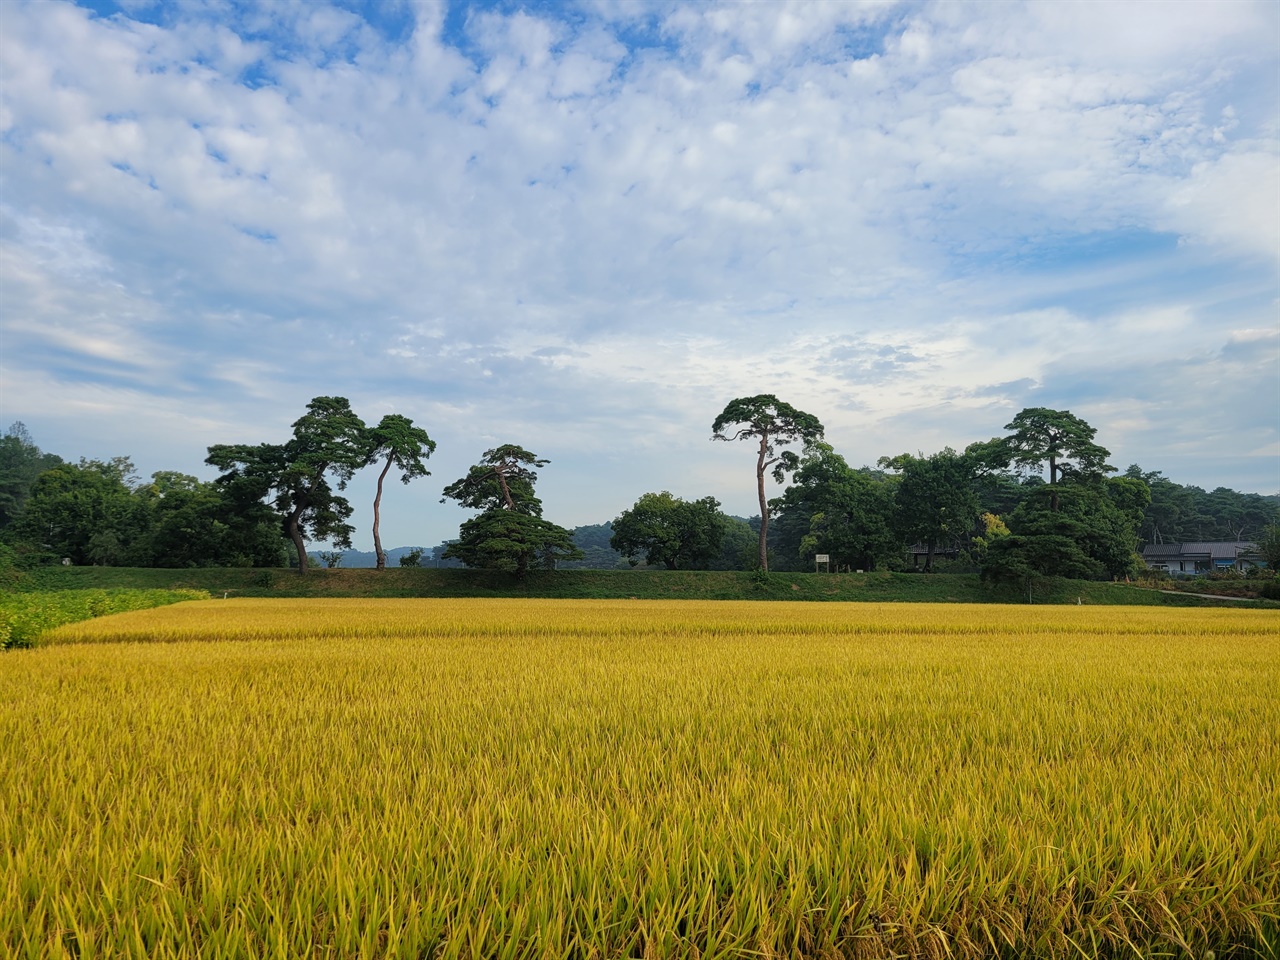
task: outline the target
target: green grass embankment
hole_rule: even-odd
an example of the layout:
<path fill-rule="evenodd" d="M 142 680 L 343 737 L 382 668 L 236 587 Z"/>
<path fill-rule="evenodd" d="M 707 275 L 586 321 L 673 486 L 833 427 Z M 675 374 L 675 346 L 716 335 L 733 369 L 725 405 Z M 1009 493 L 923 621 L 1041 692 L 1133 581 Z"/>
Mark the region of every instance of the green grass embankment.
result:
<path fill-rule="evenodd" d="M 507 574 L 479 570 L 391 569 L 318 569 L 301 576 L 289 569 L 198 568 L 194 569 L 150 569 L 103 567 L 57 567 L 12 574 L 6 587 L 19 592 L 88 589 L 192 589 L 243 597 L 525 597 L 579 599 L 637 598 L 642 599 L 742 599 L 828 601 L 1027 603 L 1026 587 L 985 585 L 973 574 L 861 573 L 857 574 L 775 573 L 763 579 L 750 572 L 726 571 L 585 570 L 531 571 L 523 582 Z M 1126 584 L 1061 580 L 1036 582 L 1031 596 L 1032 603 L 1188 606 L 1216 605 L 1218 601 L 1171 595 Z M 1280 608 L 1280 603 L 1263 601 L 1255 605 Z"/>

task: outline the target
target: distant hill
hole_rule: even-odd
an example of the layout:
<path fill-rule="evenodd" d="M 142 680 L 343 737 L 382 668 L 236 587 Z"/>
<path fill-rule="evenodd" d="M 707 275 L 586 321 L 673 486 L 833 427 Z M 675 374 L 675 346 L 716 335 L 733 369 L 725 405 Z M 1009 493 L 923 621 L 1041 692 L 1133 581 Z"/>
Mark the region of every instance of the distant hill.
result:
<path fill-rule="evenodd" d="M 576 546 L 584 552 L 584 559 L 576 561 L 560 561 L 557 565 L 559 569 L 593 569 L 598 570 L 629 569 L 630 565 L 622 555 L 608 544 L 612 536 L 612 527 L 610 522 L 601 524 L 579 526 L 572 530 L 573 539 Z"/>
<path fill-rule="evenodd" d="M 465 565 L 454 559 L 441 560 L 438 556 L 446 549 L 447 543 L 432 548 L 412 546 L 403 546 L 386 549 L 388 567 L 400 567 L 400 558 L 415 550 L 422 550 L 420 566 L 431 568 L 448 569 L 461 569 Z M 343 552 L 339 566 L 343 568 L 376 568 L 376 554 L 372 551 L 347 550 Z M 309 556 L 323 567 L 324 563 L 320 556 L 322 551 L 309 551 Z"/>
<path fill-rule="evenodd" d="M 631 567 L 620 553 L 608 546 L 613 531 L 610 523 L 576 527 L 572 532 L 575 544 L 586 554 L 581 561 L 563 561 L 558 565 L 562 569 L 593 569 L 597 570 L 626 569 Z M 399 567 L 401 557 L 416 549 L 422 550 L 421 567 L 437 569 L 460 569 L 466 566 L 456 559 L 440 559 L 448 545 L 447 541 L 434 547 L 403 546 L 387 549 L 387 567 Z M 376 554 L 371 551 L 348 550 L 343 552 L 340 568 L 376 568 Z M 320 566 L 325 565 L 320 556 L 322 551 L 313 550 L 308 553 Z"/>

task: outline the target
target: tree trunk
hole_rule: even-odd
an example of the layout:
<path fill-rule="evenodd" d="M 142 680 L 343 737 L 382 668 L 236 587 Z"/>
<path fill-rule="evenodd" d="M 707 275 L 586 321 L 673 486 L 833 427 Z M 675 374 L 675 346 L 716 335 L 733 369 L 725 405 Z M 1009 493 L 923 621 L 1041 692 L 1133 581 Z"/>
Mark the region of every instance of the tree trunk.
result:
<path fill-rule="evenodd" d="M 1049 458 L 1051 497 L 1051 512 L 1057 513 L 1059 509 L 1058 491 L 1056 485 L 1057 473 L 1057 468 L 1056 459 L 1051 455 Z"/>
<path fill-rule="evenodd" d="M 761 512 L 761 525 L 759 541 L 759 555 L 760 567 L 763 572 L 768 573 L 767 546 L 767 535 L 769 515 L 765 492 L 765 484 L 764 480 L 768 442 L 768 436 L 766 432 L 762 432 L 757 467 L 758 495 Z"/>
<path fill-rule="evenodd" d="M 504 470 L 499 466 L 495 466 L 494 471 L 498 478 L 507 509 L 515 511 L 515 507 L 505 476 Z"/>
<path fill-rule="evenodd" d="M 380 501 L 382 496 L 384 480 L 392 464 L 392 455 L 389 454 L 387 461 L 378 478 L 374 503 L 373 526 L 372 530 L 375 549 L 377 570 L 385 570 L 386 556 L 380 541 Z"/>
<path fill-rule="evenodd" d="M 935 549 L 935 543 L 931 538 L 927 543 L 927 550 L 924 568 L 924 573 L 931 573 Z"/>
<path fill-rule="evenodd" d="M 308 570 L 308 566 L 305 543 L 300 530 L 299 519 L 304 509 L 304 506 L 297 506 L 289 516 L 287 522 L 287 531 L 296 548 L 298 558 L 300 575 L 305 575 Z"/>

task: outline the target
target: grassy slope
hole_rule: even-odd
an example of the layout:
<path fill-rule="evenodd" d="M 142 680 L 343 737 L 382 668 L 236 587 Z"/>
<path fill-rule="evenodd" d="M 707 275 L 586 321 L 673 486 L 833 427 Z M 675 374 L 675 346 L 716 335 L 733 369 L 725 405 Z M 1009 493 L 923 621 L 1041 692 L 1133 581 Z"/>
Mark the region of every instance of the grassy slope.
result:
<path fill-rule="evenodd" d="M 777 573 L 760 583 L 752 573 L 687 571 L 535 571 L 522 583 L 507 575 L 475 570 L 389 569 L 382 572 L 370 569 L 312 570 L 304 577 L 290 571 L 219 568 L 175 570 L 92 567 L 43 568 L 13 577 L 7 585 L 16 590 L 59 590 L 97 588 L 197 589 L 240 596 L 277 597 L 443 597 L 496 596 L 561 598 L 726 599 L 1026 603 L 1026 592 L 1012 587 L 995 587 L 981 583 L 976 575 L 929 575 L 896 573 L 842 574 Z M 1191 597 L 1179 597 L 1121 584 L 1074 581 L 1058 581 L 1035 586 L 1034 603 L 1203 606 L 1216 603 Z M 1280 603 L 1265 602 L 1248 605 L 1280 608 Z"/>

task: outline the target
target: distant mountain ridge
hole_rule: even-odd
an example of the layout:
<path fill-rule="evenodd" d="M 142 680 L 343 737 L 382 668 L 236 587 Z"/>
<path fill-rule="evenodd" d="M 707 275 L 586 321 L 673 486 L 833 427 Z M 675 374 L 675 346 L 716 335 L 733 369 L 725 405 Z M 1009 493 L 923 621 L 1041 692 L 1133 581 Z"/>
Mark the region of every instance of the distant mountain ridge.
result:
<path fill-rule="evenodd" d="M 559 561 L 557 569 L 612 570 L 647 566 L 642 560 L 634 565 L 610 546 L 610 540 L 613 534 L 611 521 L 599 524 L 577 526 L 571 532 L 575 545 L 584 552 L 583 560 Z M 386 550 L 388 567 L 399 567 L 401 557 L 414 550 L 422 550 L 420 566 L 441 569 L 460 569 L 466 566 L 456 559 L 441 559 L 451 540 L 433 547 L 401 546 Z M 346 568 L 376 568 L 376 555 L 373 551 L 344 550 L 339 566 Z M 759 518 L 730 517 L 758 530 Z M 320 555 L 323 551 L 312 550 L 309 554 L 317 564 L 325 565 Z"/>
<path fill-rule="evenodd" d="M 576 527 L 572 532 L 575 544 L 585 553 L 584 560 L 560 562 L 563 569 L 629 569 L 630 565 L 621 554 L 609 547 L 612 528 L 610 523 Z M 420 566 L 441 569 L 460 569 L 466 566 L 454 558 L 440 559 L 450 543 L 447 541 L 434 547 L 404 546 L 386 549 L 388 567 L 399 567 L 401 558 L 414 550 L 422 550 Z M 376 568 L 376 554 L 372 551 L 353 550 L 343 550 L 339 566 L 345 568 Z M 329 551 L 311 550 L 308 555 L 323 566 L 321 554 Z"/>

